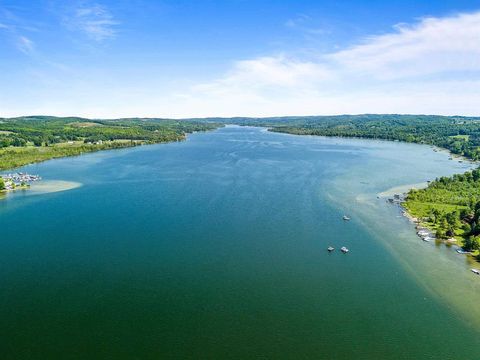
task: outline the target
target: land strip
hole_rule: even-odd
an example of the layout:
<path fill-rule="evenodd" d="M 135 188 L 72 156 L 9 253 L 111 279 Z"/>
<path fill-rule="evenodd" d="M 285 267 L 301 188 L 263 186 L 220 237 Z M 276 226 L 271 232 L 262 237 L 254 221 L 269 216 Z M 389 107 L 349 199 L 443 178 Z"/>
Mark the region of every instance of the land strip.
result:
<path fill-rule="evenodd" d="M 141 145 L 184 140 L 188 133 L 211 130 L 217 128 L 220 124 L 195 120 L 138 119 L 95 120 L 71 117 L 65 118 L 46 116 L 29 116 L 31 117 L 8 118 L 0 118 L 0 170 L 10 169 L 33 163 L 60 157 L 79 155 L 83 153 L 136 146 Z"/>

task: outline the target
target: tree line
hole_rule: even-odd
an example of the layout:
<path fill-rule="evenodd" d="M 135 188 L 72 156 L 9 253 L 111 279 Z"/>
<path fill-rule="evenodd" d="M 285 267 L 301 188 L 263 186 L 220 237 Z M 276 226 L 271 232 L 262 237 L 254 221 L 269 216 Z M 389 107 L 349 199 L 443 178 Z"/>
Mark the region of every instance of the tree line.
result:
<path fill-rule="evenodd" d="M 0 119 L 0 148 L 11 147 L 22 147 L 29 144 L 37 147 L 46 146 L 71 141 L 83 141 L 88 144 L 100 141 L 129 140 L 141 140 L 153 143 L 183 140 L 186 133 L 209 130 L 218 127 L 216 124 L 198 121 L 185 121 L 150 119 L 142 120 L 138 119 L 94 120 L 79 118 L 62 118 L 43 116 L 34 116 L 6 119 Z"/>

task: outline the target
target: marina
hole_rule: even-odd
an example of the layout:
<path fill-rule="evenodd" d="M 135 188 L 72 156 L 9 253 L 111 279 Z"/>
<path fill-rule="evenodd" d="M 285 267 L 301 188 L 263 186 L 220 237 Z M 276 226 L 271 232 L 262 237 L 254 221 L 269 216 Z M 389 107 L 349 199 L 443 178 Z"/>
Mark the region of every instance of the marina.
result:
<path fill-rule="evenodd" d="M 40 181 L 41 177 L 38 175 L 32 175 L 27 173 L 19 172 L 17 173 L 11 173 L 0 175 L 0 178 L 3 179 L 4 185 L 4 191 L 14 190 L 18 188 L 25 188 L 29 187 L 32 182 Z"/>

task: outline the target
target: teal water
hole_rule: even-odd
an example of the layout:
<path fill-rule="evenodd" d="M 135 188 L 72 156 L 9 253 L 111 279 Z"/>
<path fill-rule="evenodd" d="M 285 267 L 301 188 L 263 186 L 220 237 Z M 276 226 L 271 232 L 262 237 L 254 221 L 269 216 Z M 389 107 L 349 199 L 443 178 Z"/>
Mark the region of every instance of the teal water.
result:
<path fill-rule="evenodd" d="M 2 359 L 251 359 L 478 359 L 480 327 L 480 279 L 469 272 L 470 263 L 444 246 L 421 242 L 398 208 L 378 199 L 376 194 L 396 186 L 421 182 L 440 176 L 466 171 L 469 165 L 450 161 L 445 153 L 437 153 L 425 146 L 389 142 L 298 136 L 271 133 L 259 128 L 228 127 L 211 132 L 191 135 L 185 142 L 95 153 L 28 166 L 21 170 L 42 175 L 46 182 L 58 180 L 82 184 L 60 192 L 37 191 L 14 193 L 0 201 L 0 335 Z M 326 253 L 328 245 L 350 247 L 350 254 Z M 349 223 L 340 219 L 345 212 L 353 218 Z"/>

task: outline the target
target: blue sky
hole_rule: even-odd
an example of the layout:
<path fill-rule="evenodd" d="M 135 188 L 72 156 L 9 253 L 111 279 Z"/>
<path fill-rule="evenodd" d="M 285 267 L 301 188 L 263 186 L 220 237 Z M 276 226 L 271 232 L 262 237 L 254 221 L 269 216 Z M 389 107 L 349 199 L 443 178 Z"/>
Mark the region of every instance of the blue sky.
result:
<path fill-rule="evenodd" d="M 142 0 L 122 1 L 65 1 L 47 0 L 25 1 L 0 0 L 0 117 L 32 114 L 77 115 L 92 117 L 160 116 L 165 117 L 304 115 L 351 113 L 422 113 L 480 115 L 480 19 L 480 1 L 284 1 L 150 1 Z"/>

